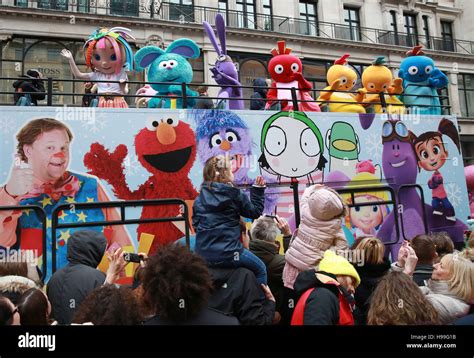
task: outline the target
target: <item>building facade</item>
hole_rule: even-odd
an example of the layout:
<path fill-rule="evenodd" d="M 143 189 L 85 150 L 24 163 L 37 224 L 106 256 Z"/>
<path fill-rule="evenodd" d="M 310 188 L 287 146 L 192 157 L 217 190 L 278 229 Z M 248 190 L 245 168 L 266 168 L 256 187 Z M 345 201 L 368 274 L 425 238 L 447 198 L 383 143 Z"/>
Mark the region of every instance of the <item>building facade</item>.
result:
<path fill-rule="evenodd" d="M 193 61 L 194 83 L 213 83 L 208 64 L 215 62 L 215 52 L 202 27 L 202 21 L 213 23 L 217 12 L 225 15 L 227 27 L 227 49 L 239 68 L 241 84 L 248 87 L 243 93 L 250 98 L 253 78 L 268 77 L 266 66 L 277 40 L 283 39 L 303 61 L 305 77 L 318 89 L 326 87 L 326 71 L 333 61 L 345 53 L 351 53 L 350 63 L 360 72 L 378 56 L 384 56 L 395 74 L 408 48 L 423 43 L 428 55 L 434 58 L 439 68 L 449 76 L 450 86 L 440 94 L 446 96 L 442 104 L 447 106 L 445 112 L 455 114 L 459 117 L 464 156 L 467 163 L 474 162 L 474 44 L 474 1 L 468 0 L 206 0 L 0 0 L 0 77 L 17 77 L 31 68 L 37 68 L 47 77 L 54 77 L 55 103 L 78 104 L 81 98 L 66 95 L 70 93 L 81 93 L 81 84 L 68 82 L 72 77 L 68 63 L 59 56 L 62 49 L 67 48 L 73 52 L 79 67 L 86 71 L 82 49 L 83 42 L 97 26 L 123 26 L 131 28 L 136 38 L 135 49 L 151 44 L 165 46 L 174 40 L 183 37 L 194 39 L 202 49 L 202 57 Z M 0 80 L 0 92 L 11 91 L 12 81 Z M 0 94 L 0 103 L 11 103 L 11 95 Z M 132 73 L 130 79 L 143 81 L 143 73 Z"/>

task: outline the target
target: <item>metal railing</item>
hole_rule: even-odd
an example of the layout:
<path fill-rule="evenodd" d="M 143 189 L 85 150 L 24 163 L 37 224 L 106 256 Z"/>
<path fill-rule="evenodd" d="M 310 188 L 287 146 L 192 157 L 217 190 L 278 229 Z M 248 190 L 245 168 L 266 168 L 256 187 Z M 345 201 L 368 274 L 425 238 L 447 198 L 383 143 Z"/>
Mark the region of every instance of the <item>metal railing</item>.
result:
<path fill-rule="evenodd" d="M 368 95 L 379 95 L 380 101 L 368 103 L 353 101 L 347 101 L 321 100 L 317 99 L 322 92 L 334 92 L 349 93 L 355 96 L 360 93 L 356 91 L 344 91 L 325 89 L 318 90 L 313 88 L 309 90 L 301 88 L 286 88 L 230 85 L 228 87 L 244 89 L 264 89 L 268 90 L 272 89 L 280 91 L 284 90 L 290 91 L 291 95 L 290 99 L 286 100 L 281 99 L 271 100 L 265 98 L 261 99 L 270 105 L 270 109 L 278 109 L 277 106 L 284 102 L 291 102 L 294 110 L 299 110 L 300 103 L 318 103 L 323 111 L 329 111 L 328 105 L 333 103 L 338 104 L 359 104 L 369 109 L 368 114 L 377 105 L 381 106 L 384 111 L 392 107 L 406 107 L 409 112 L 410 107 L 403 104 L 387 104 L 385 98 L 388 94 L 387 93 L 367 92 Z M 134 91 L 130 91 L 129 94 L 107 94 L 106 96 L 111 97 L 116 96 L 131 100 L 143 98 L 181 99 L 183 104 L 182 108 L 193 108 L 189 103 L 190 97 L 186 95 L 186 89 L 190 86 L 192 87 L 205 86 L 212 88 L 222 88 L 216 84 L 202 84 L 190 83 L 192 84 L 180 83 L 182 95 L 137 95 Z M 84 80 L 70 79 L 59 79 L 49 77 L 43 80 L 45 82 L 46 106 L 62 106 L 64 103 L 53 103 L 54 96 L 75 97 L 83 97 L 86 93 L 60 92 L 55 92 L 53 82 L 57 82 L 84 83 Z M 173 82 L 156 82 L 128 81 L 127 83 L 138 89 L 146 84 L 151 85 L 177 85 Z M 451 106 L 442 104 L 438 106 L 418 104 L 411 107 L 417 108 L 432 107 L 439 107 L 444 114 L 450 114 Z M 303 100 L 299 98 L 297 91 L 307 91 L 312 94 L 313 100 Z M 208 96 L 204 97 L 192 97 L 193 100 L 200 99 L 210 99 L 216 101 L 216 108 L 220 108 L 219 104 L 222 99 L 219 97 Z M 435 96 L 423 95 L 424 98 L 434 97 L 439 98 L 441 104 L 444 100 L 449 100 L 449 96 L 441 95 Z M 226 100 L 241 100 L 248 102 L 253 99 L 250 97 L 230 97 Z M 11 81 L 19 79 L 26 79 L 21 77 L 0 77 L 0 81 Z M 0 91 L 0 95 L 14 95 L 19 93 L 12 91 Z M 87 81 L 95 83 L 99 82 L 116 83 L 120 83 L 120 81 Z M 11 102 L 0 103 L 0 105 L 14 105 L 13 101 Z M 35 92 L 26 92 L 21 92 L 22 95 L 33 94 L 38 94 Z M 88 95 L 100 97 L 102 95 L 93 93 Z M 417 96 L 403 93 L 403 97 Z"/>
<path fill-rule="evenodd" d="M 42 270 L 40 279 L 44 282 L 47 275 L 47 253 L 48 249 L 47 240 L 47 217 L 46 213 L 42 207 L 35 205 L 16 205 L 14 206 L 0 206 L 0 212 L 5 211 L 19 211 L 23 212 L 26 211 L 33 210 L 38 217 L 41 227 L 41 234 L 42 236 L 40 241 L 42 248 Z M 12 247 L 16 249 L 21 250 L 21 237 L 17 237 L 16 243 Z M 7 260 L 9 258 L 4 258 Z"/>
<path fill-rule="evenodd" d="M 52 272 L 54 273 L 57 267 L 56 248 L 56 234 L 58 229 L 69 228 L 82 228 L 104 226 L 111 226 L 150 223 L 184 221 L 185 229 L 186 246 L 190 248 L 190 224 L 188 219 L 189 213 L 189 208 L 184 200 L 177 198 L 171 198 L 167 199 L 154 199 L 130 201 L 119 201 L 66 204 L 60 205 L 52 212 Z M 106 208 L 120 208 L 120 219 L 116 220 L 66 223 L 59 223 L 59 217 L 62 211 L 66 212 L 75 211 L 79 209 L 87 210 L 96 209 L 104 209 Z M 156 206 L 168 206 L 170 205 L 178 206 L 182 207 L 182 215 L 170 217 L 158 217 L 131 219 L 126 219 L 126 207 L 133 207 Z"/>
<path fill-rule="evenodd" d="M 396 208 L 397 203 L 396 199 L 398 199 L 393 188 L 386 185 L 374 186 L 366 186 L 348 187 L 341 189 L 337 188 L 335 189 L 340 195 L 349 194 L 352 201 L 348 205 L 349 208 L 356 207 L 372 206 L 387 205 L 393 205 L 393 212 L 396 235 L 395 240 L 383 243 L 386 245 L 391 245 L 395 244 L 399 242 L 400 234 L 399 220 L 398 211 Z M 390 193 L 390 200 L 376 200 L 368 202 L 364 202 L 358 203 L 355 196 L 359 193 L 377 193 L 379 192 L 386 192 Z M 402 229 L 403 227 L 403 221 L 402 223 Z"/>
<path fill-rule="evenodd" d="M 200 24 L 204 21 L 214 24 L 216 13 L 223 13 L 228 28 L 245 28 L 253 30 L 276 32 L 284 34 L 291 34 L 349 41 L 410 47 L 420 44 L 424 45 L 427 49 L 468 54 L 474 54 L 474 41 L 423 36 L 367 27 L 362 27 L 319 21 L 311 21 L 286 17 L 232 10 L 221 10 L 211 7 L 184 5 L 168 2 L 161 2 L 154 0 L 0 0 L 0 8 L 31 9 L 79 14 L 104 15 L 154 20 L 178 22 L 182 24 Z"/>

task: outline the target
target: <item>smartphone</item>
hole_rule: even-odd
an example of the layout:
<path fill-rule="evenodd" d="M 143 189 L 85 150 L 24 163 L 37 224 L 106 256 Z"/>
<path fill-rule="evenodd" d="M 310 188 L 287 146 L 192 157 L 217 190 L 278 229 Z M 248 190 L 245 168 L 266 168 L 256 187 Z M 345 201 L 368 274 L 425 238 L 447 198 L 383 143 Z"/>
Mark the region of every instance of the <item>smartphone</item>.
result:
<path fill-rule="evenodd" d="M 143 260 L 143 256 L 138 254 L 126 252 L 124 252 L 124 259 L 126 262 L 139 263 Z"/>

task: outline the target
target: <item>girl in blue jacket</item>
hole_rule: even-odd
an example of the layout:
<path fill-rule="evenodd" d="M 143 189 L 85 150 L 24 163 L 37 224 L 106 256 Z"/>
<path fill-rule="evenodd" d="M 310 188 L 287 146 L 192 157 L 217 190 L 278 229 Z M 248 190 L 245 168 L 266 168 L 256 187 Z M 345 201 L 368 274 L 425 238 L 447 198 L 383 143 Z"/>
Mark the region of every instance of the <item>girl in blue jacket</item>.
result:
<path fill-rule="evenodd" d="M 204 181 L 199 194 L 193 205 L 193 224 L 196 234 L 196 252 L 208 262 L 209 266 L 229 268 L 244 267 L 254 272 L 259 284 L 267 284 L 266 266 L 259 258 L 244 247 L 240 239 L 241 233 L 240 220 L 241 216 L 254 219 L 262 215 L 264 207 L 265 180 L 260 176 L 257 177 L 255 183 L 250 190 L 250 198 L 238 188 L 233 186 L 233 179 L 232 166 L 228 157 L 221 155 L 208 159 L 203 170 Z"/>

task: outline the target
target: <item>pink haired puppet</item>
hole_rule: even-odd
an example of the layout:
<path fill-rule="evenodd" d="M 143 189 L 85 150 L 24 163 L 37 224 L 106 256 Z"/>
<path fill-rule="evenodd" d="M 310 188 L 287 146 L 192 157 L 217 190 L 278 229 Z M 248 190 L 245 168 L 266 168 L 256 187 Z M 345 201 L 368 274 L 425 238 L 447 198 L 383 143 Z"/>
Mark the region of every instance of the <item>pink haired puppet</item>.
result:
<path fill-rule="evenodd" d="M 74 60 L 72 53 L 67 49 L 62 50 L 61 55 L 69 60 L 72 72 L 75 78 L 82 79 L 89 81 L 102 81 L 97 83 L 99 99 L 98 107 L 121 108 L 129 108 L 123 96 L 120 96 L 128 93 L 127 83 L 128 79 L 126 72 L 133 70 L 133 53 L 131 48 L 127 41 L 127 38 L 134 39 L 129 29 L 119 27 L 115 27 L 110 30 L 106 28 L 100 28 L 93 33 L 86 42 L 84 46 L 85 57 L 87 66 L 91 68 L 94 72 L 86 73 L 80 72 Z"/>

